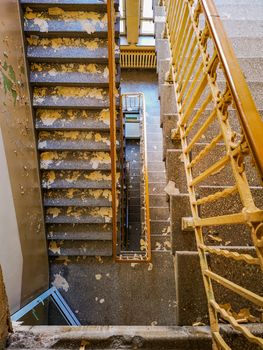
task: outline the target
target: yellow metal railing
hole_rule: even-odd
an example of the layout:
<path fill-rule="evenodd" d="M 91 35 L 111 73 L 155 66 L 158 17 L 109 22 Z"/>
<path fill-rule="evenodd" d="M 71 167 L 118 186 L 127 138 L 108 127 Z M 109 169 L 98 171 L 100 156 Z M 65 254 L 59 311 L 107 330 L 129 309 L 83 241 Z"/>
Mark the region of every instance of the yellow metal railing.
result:
<path fill-rule="evenodd" d="M 122 107 L 123 111 L 130 111 L 135 110 L 139 112 L 141 119 L 140 123 L 141 129 L 140 145 L 141 161 L 141 194 L 140 192 L 141 202 L 141 251 L 132 252 L 124 251 L 122 253 L 118 258 L 118 261 L 125 262 L 150 262 L 151 260 L 150 218 L 149 190 L 148 177 L 148 171 L 147 164 L 148 166 L 147 149 L 147 136 L 146 121 L 145 98 L 143 93 L 140 92 L 136 93 L 126 93 L 122 94 Z"/>
<path fill-rule="evenodd" d="M 169 38 L 171 54 L 170 70 L 166 78 L 167 82 L 174 84 L 177 103 L 178 117 L 177 128 L 172 131 L 172 138 L 181 140 L 183 157 L 185 168 L 196 239 L 203 279 L 206 292 L 213 342 L 213 349 L 230 349 L 220 331 L 220 319 L 228 322 L 250 342 L 263 348 L 263 339 L 253 334 L 245 323 L 249 320 L 241 320 L 215 300 L 215 287 L 219 287 L 248 303 L 257 316 L 253 318 L 262 323 L 263 293 L 263 219 L 262 200 L 258 200 L 254 190 L 261 191 L 263 168 L 263 124 L 243 75 L 212 0 L 167 0 L 161 2 L 165 4 L 167 20 L 164 35 Z M 232 262 L 238 275 L 239 263 L 245 264 L 246 271 L 254 274 L 261 275 L 261 292 L 250 291 L 247 286 L 245 273 L 244 280 L 246 288 L 213 271 L 210 260 L 214 257 Z M 233 247 L 213 246 L 207 238 L 208 233 L 215 228 L 234 232 L 244 226 L 250 233 L 252 250 L 252 254 L 245 254 Z M 217 184 L 219 180 L 222 185 L 210 187 L 210 192 L 203 191 L 205 186 Z M 252 160 L 258 171 L 252 168 L 252 162 L 248 165 L 248 160 Z M 239 237 L 244 237 L 245 231 Z"/>
<path fill-rule="evenodd" d="M 109 92 L 110 114 L 110 139 L 111 149 L 110 153 L 111 159 L 111 171 L 112 193 L 112 240 L 113 256 L 116 257 L 117 233 L 118 226 L 117 219 L 118 204 L 116 182 L 117 184 L 116 167 L 117 158 L 116 147 L 116 83 L 115 79 L 116 75 L 115 54 L 115 28 L 114 30 L 115 17 L 114 0 L 107 0 L 107 10 L 108 32 L 108 54 L 109 76 Z"/>

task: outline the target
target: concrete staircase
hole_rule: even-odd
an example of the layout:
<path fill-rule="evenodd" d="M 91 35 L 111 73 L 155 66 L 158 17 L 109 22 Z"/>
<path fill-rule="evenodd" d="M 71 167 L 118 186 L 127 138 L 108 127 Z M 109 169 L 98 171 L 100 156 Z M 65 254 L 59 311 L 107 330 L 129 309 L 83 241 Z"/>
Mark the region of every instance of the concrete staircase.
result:
<path fill-rule="evenodd" d="M 110 123 L 108 88 L 109 80 L 107 30 L 107 10 L 105 1 L 93 0 L 76 1 L 62 0 L 57 1 L 45 0 L 20 0 L 23 13 L 25 42 L 33 109 L 35 117 L 36 141 L 39 154 L 44 211 L 49 252 L 49 257 L 76 256 L 112 256 L 111 197 Z M 116 62 L 117 66 L 116 89 L 120 84 L 119 49 L 116 45 Z M 115 26 L 116 43 L 118 42 L 119 30 L 119 20 L 117 16 Z M 117 132 L 121 123 L 118 119 Z M 118 8 L 117 0 L 114 7 Z M 116 149 L 120 148 L 119 141 Z"/>
<path fill-rule="evenodd" d="M 50 242 L 50 283 L 58 288 L 82 323 L 90 326 L 74 327 L 18 327 L 9 341 L 9 349 L 115 349 L 202 350 L 211 348 L 211 337 L 208 322 L 206 302 L 193 231 L 182 231 L 181 218 L 191 216 L 181 154 L 180 144 L 170 140 L 170 132 L 176 122 L 176 110 L 172 86 L 163 83 L 169 60 L 166 56 L 168 44 L 166 39 L 160 39 L 164 23 L 164 9 L 155 2 L 157 51 L 159 80 L 160 108 L 149 104 L 147 109 L 149 126 L 148 143 L 151 226 L 152 262 L 145 264 L 113 264 L 111 256 L 110 190 L 109 128 L 108 123 L 107 81 L 103 75 L 107 62 L 106 31 L 98 24 L 91 30 L 81 30 L 79 24 L 65 25 L 62 21 L 49 21 L 41 14 L 34 23 L 34 12 L 40 13 L 50 6 L 49 16 L 58 16 L 57 6 L 69 11 L 84 10 L 82 15 L 85 20 L 88 11 L 105 12 L 105 2 L 86 0 L 73 1 L 67 0 L 20 0 L 26 13 L 30 13 L 25 28 L 26 35 L 32 35 L 27 50 L 34 108 L 35 112 L 47 229 L 47 238 Z M 229 249 L 253 253 L 250 237 L 245 227 L 238 227 L 234 233 L 229 226 L 222 230 L 207 233 L 206 238 L 214 247 L 225 245 Z M 244 345 L 243 340 L 225 324 L 221 329 L 233 349 L 252 350 L 258 349 L 253 345 Z M 200 196 L 207 195 L 229 184 L 229 172 L 223 180 L 216 178 L 200 187 Z M 229 265 L 225 261 L 214 259 L 212 263 L 214 269 L 229 278 L 242 278 L 243 271 L 240 265 L 239 273 L 231 276 Z M 262 290 L 262 280 L 254 278 L 256 271 L 252 268 L 246 282 L 259 294 Z M 262 191 L 252 168 L 251 181 L 260 205 L 262 202 Z M 241 307 L 240 299 L 233 299 L 218 288 L 216 292 L 218 300 L 224 296 L 236 306 Z M 262 334 L 262 324 L 247 325 L 254 334 Z M 231 203 L 223 207 L 225 211 L 239 204 L 233 196 Z M 176 188 L 167 188 L 168 195 L 164 195 L 164 186 L 172 180 Z M 126 88 L 130 91 L 141 89 L 139 85 L 132 83 Z M 201 142 L 193 152 L 198 152 L 198 147 L 204 147 L 209 141 L 209 137 Z M 162 125 L 163 135 L 156 133 L 157 123 Z M 153 89 L 151 85 L 145 88 L 152 100 Z M 203 205 L 202 212 L 206 213 L 212 209 Z M 58 27 L 62 41 L 56 42 Z M 220 146 L 214 155 L 220 157 Z M 221 0 L 222 7 L 229 4 Z M 250 52 L 257 52 L 257 48 L 253 47 Z M 166 161 L 166 172 L 163 164 L 162 159 Z M 96 65 L 96 71 L 92 68 L 91 64 Z"/>
<path fill-rule="evenodd" d="M 155 14 L 157 20 L 155 24 L 156 36 L 156 44 L 159 79 L 159 91 L 161 107 L 161 123 L 163 130 L 163 157 L 166 161 L 167 183 L 171 180 L 175 187 L 169 194 L 172 243 L 172 251 L 175 256 L 177 300 L 177 324 L 182 326 L 200 322 L 208 325 L 208 316 L 207 305 L 199 263 L 194 234 L 192 230 L 182 228 L 182 217 L 190 217 L 191 215 L 180 142 L 172 142 L 170 136 L 172 129 L 176 127 L 177 115 L 173 86 L 165 83 L 165 75 L 168 70 L 170 58 L 169 43 L 162 35 L 165 23 L 165 10 L 156 1 Z M 263 109 L 262 93 L 263 83 L 263 61 L 262 46 L 263 34 L 262 30 L 263 16 L 263 1 L 252 1 L 247 0 L 237 1 L 215 0 L 215 3 L 236 53 L 261 116 Z M 255 254 L 250 235 L 250 231 L 245 225 L 217 226 L 204 230 L 205 243 L 214 247 L 224 246 L 229 251 L 233 250 L 242 253 Z M 232 264 L 232 262 L 224 258 L 216 258 L 208 254 L 208 258 L 213 271 L 261 295 L 263 286 L 261 269 L 254 266 L 248 269 L 241 263 Z M 198 193 L 200 198 L 205 197 L 227 188 L 232 184 L 232 175 L 230 169 L 226 168 L 223 172 L 210 177 L 199 186 Z M 204 217 L 230 213 L 239 209 L 241 205 L 239 197 L 234 195 L 229 198 L 219 201 L 217 205 L 201 204 L 200 215 Z M 263 188 L 256 171 L 251 162 L 246 160 L 246 169 L 249 183 L 258 208 L 263 208 Z M 233 308 L 239 310 L 243 307 L 249 307 L 252 314 L 258 311 L 241 298 L 237 297 L 215 284 L 214 289 L 217 300 L 222 304 L 229 302 Z M 202 169 L 220 159 L 224 146 L 219 144 L 209 156 L 205 157 L 202 166 L 195 167 L 196 177 Z M 216 134 L 216 129 L 212 127 L 192 150 L 192 159 L 209 143 Z M 233 109 L 230 114 L 230 122 L 235 123 L 235 114 Z M 238 349 L 244 349 L 251 348 L 245 342 L 241 347 L 232 347 Z M 192 130 L 190 138 L 196 131 Z M 262 334 L 262 323 L 259 327 Z M 255 346 L 251 347 L 253 349 L 259 349 Z M 200 122 L 204 121 L 206 116 Z"/>

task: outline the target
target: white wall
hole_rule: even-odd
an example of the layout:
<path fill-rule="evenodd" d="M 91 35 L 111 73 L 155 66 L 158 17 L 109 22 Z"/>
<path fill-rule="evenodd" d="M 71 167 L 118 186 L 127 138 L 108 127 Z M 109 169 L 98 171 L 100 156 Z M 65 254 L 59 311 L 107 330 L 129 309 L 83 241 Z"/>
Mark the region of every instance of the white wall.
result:
<path fill-rule="evenodd" d="M 20 308 L 22 281 L 23 260 L 18 229 L 14 205 L 6 158 L 1 129 L 0 131 L 0 263 L 2 267 L 5 284 L 11 313 L 16 311 Z"/>

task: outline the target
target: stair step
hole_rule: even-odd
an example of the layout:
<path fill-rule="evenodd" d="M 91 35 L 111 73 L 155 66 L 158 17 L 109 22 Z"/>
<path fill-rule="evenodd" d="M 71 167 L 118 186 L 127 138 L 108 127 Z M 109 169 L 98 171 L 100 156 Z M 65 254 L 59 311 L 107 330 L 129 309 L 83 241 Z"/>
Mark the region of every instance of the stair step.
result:
<path fill-rule="evenodd" d="M 263 65 L 263 57 L 256 57 L 244 58 L 240 57 L 238 60 L 243 71 L 245 78 L 252 82 L 259 82 L 263 83 L 263 74 L 261 70 Z"/>
<path fill-rule="evenodd" d="M 237 37 L 258 38 L 262 38 L 263 34 L 263 22 L 262 18 L 259 20 L 249 19 L 245 20 L 241 20 L 225 19 L 222 20 L 223 25 L 229 37 Z"/>
<path fill-rule="evenodd" d="M 210 125 L 205 132 L 200 138 L 197 143 L 210 143 L 213 138 L 220 133 L 220 125 L 217 119 L 214 119 L 216 120 L 212 123 Z M 195 124 L 189 134 L 189 139 L 190 141 L 193 137 L 212 113 L 212 108 L 207 108 L 197 122 Z M 240 133 L 241 131 L 241 127 L 236 110 L 230 109 L 228 111 L 228 119 L 231 126 L 235 132 Z M 258 109 L 258 111 L 262 118 L 263 118 L 263 109 Z M 194 108 L 194 114 L 198 113 L 198 108 Z M 177 117 L 178 116 L 175 116 L 175 121 Z"/>
<path fill-rule="evenodd" d="M 258 110 L 262 111 L 263 107 L 263 98 L 261 92 L 263 87 L 263 83 L 260 81 L 251 81 L 247 78 L 247 84 L 255 102 L 257 106 Z M 207 96 L 208 95 L 202 94 L 201 98 L 198 100 L 194 108 L 199 109 Z M 218 86 L 221 92 L 222 90 L 223 92 L 225 85 L 225 79 L 221 80 L 223 79 L 217 81 Z M 232 114 L 236 113 L 236 119 L 238 120 L 237 114 L 235 109 L 229 107 L 229 111 L 233 110 Z M 192 79 L 187 86 L 186 92 L 187 94 L 188 89 L 193 81 Z M 210 104 L 206 110 L 205 111 L 207 112 L 209 108 L 210 109 L 212 105 Z M 237 121 L 236 124 L 240 126 L 240 122 Z M 262 23 L 262 28 L 263 26 L 263 21 Z"/>
<path fill-rule="evenodd" d="M 42 152 L 40 155 L 40 169 L 57 170 L 111 170 L 111 161 L 110 154 L 106 152 Z"/>
<path fill-rule="evenodd" d="M 28 60 L 31 62 L 56 62 L 71 63 L 75 62 L 86 63 L 106 63 L 108 60 L 108 53 L 107 40 L 98 39 L 74 38 L 44 38 L 32 37 L 30 38 L 26 38 L 28 44 L 26 52 Z M 118 63 L 120 56 L 119 45 L 116 45 L 115 54 L 115 58 Z"/>
<path fill-rule="evenodd" d="M 235 213 L 242 211 L 243 207 L 239 194 L 236 193 L 229 196 L 225 197 L 213 202 L 209 202 L 205 204 L 200 205 L 200 217 L 210 217 L 217 216 L 219 212 L 221 216 Z M 222 191 L 229 188 L 229 186 L 207 186 L 200 186 L 196 189 L 196 193 L 200 196 L 200 199 L 214 194 Z M 255 204 L 259 208 L 263 208 L 263 187 L 250 187 L 251 191 Z"/>
<path fill-rule="evenodd" d="M 24 16 L 25 20 L 24 25 L 24 31 L 26 35 L 30 35 L 48 38 L 60 36 L 60 37 L 93 38 L 107 38 L 108 34 L 107 17 L 106 13 L 71 11 L 68 12 L 58 8 L 54 8 L 54 11 L 64 12 L 63 13 L 55 16 L 50 15 L 48 11 L 38 12 L 25 12 Z M 119 17 L 117 17 L 115 24 L 115 36 L 119 37 Z M 78 20 L 77 16 L 84 18 Z"/>
<path fill-rule="evenodd" d="M 263 20 L 263 3 L 257 3 L 253 0 L 253 3 L 249 2 L 249 1 L 239 5 L 241 6 L 236 6 L 236 4 L 232 4 L 232 0 L 227 4 L 221 4 L 220 1 L 216 1 L 217 5 L 216 4 L 217 8 L 219 14 L 221 18 L 221 20 L 227 19 L 228 20 L 238 20 L 246 22 L 247 21 L 259 21 Z M 256 24 L 259 25 L 261 24 Z"/>
<path fill-rule="evenodd" d="M 55 86 L 59 85 L 68 86 L 76 86 L 103 87 L 107 87 L 109 83 L 109 73 L 108 66 L 104 65 L 88 64 L 80 64 L 76 63 L 68 64 L 52 64 L 32 63 L 30 68 L 30 83 L 36 86 Z M 117 74 L 115 83 L 119 85 L 120 79 L 120 74 Z"/>
<path fill-rule="evenodd" d="M 35 87 L 33 91 L 33 107 L 36 108 L 53 108 L 51 109 L 61 108 L 65 109 L 69 108 L 92 109 L 96 109 L 109 108 L 109 102 L 108 89 L 103 88 L 69 87 L 59 86 L 54 87 Z"/>
<path fill-rule="evenodd" d="M 38 136 L 38 149 L 42 151 L 47 150 L 54 150 L 75 151 L 79 150 L 80 151 L 110 151 L 110 136 L 109 132 L 77 131 L 61 131 L 40 131 Z M 120 149 L 119 145 L 118 136 L 117 134 L 116 149 Z"/>
<path fill-rule="evenodd" d="M 23 8 L 29 7 L 32 9 L 46 9 L 47 7 L 51 8 L 54 7 L 58 7 L 62 8 L 66 10 L 79 10 L 77 11 L 83 10 L 98 11 L 102 12 L 107 10 L 107 4 L 106 0 L 20 0 L 20 4 L 24 7 Z M 114 0 L 115 9 L 117 10 L 119 5 L 119 0 Z"/>
<path fill-rule="evenodd" d="M 45 221 L 47 223 L 55 223 L 78 224 L 76 223 L 94 224 L 111 223 L 111 208 L 105 207 L 84 208 L 74 207 L 63 208 L 57 207 L 46 208 Z"/>
<path fill-rule="evenodd" d="M 97 171 L 42 171 L 42 188 L 47 189 L 65 189 L 69 188 L 88 189 L 111 189 L 111 174 L 109 171 L 105 172 Z M 120 173 L 117 173 L 117 181 L 119 181 Z"/>
<path fill-rule="evenodd" d="M 89 141 L 73 141 L 53 140 L 49 140 L 45 141 L 39 141 L 38 144 L 38 149 L 41 151 L 47 150 L 48 151 L 83 151 L 87 150 L 90 151 L 105 152 L 110 151 L 110 145 L 107 145 L 101 142 Z"/>
<path fill-rule="evenodd" d="M 226 148 L 224 144 L 220 143 L 202 159 L 202 161 L 195 165 L 192 169 L 193 178 L 198 176 L 207 169 L 213 164 L 220 160 L 226 153 Z M 205 179 L 203 183 L 206 185 L 215 186 L 222 186 L 233 185 L 235 182 L 231 164 L 227 164 L 220 172 L 217 172 Z M 244 163 L 246 171 L 246 175 L 250 186 L 261 186 L 262 182 L 260 177 L 256 168 L 252 166 L 252 160 L 248 157 L 244 157 Z M 205 147 L 209 145 L 209 143 L 196 143 L 191 152 L 192 159 L 194 159 Z M 175 174 L 175 166 L 173 166 L 173 171 Z M 173 165 L 171 161 L 171 165 Z"/>
<path fill-rule="evenodd" d="M 231 42 L 237 57 L 248 58 L 260 58 L 262 57 L 263 47 L 263 38 L 257 37 L 252 37 L 252 38 L 244 36 L 243 37 L 233 36 L 229 35 L 231 36 L 229 38 Z"/>
<path fill-rule="evenodd" d="M 223 6 L 231 4 L 234 5 L 240 5 L 246 7 L 251 4 L 250 0 L 231 0 L 231 2 L 228 1 L 230 0 L 214 0 L 215 5 L 217 6 L 221 6 L 223 9 Z M 253 5 L 255 4 L 257 5 L 262 4 L 262 1 L 260 0 L 253 0 Z"/>
<path fill-rule="evenodd" d="M 64 207 L 68 206 L 83 207 L 111 207 L 111 190 L 105 189 L 107 190 L 98 189 L 94 190 L 88 189 L 74 189 L 50 189 L 44 192 L 44 206 L 49 207 Z"/>
<path fill-rule="evenodd" d="M 64 241 L 50 241 L 49 243 L 48 252 L 50 257 L 59 256 L 112 256 L 112 241 L 85 241 L 87 240 L 82 241 L 78 240 L 79 241 L 72 241 L 66 240 Z"/>
<path fill-rule="evenodd" d="M 71 225 L 67 224 L 58 224 L 56 225 L 47 225 L 47 239 L 50 240 L 104 240 L 104 241 L 112 239 L 112 229 L 111 224 L 88 224 L 90 225 L 82 224 L 75 224 Z"/>
<path fill-rule="evenodd" d="M 35 125 L 37 130 L 50 130 L 48 129 L 57 130 L 61 129 L 64 130 L 78 130 L 82 129 L 89 130 L 109 130 L 110 124 L 110 114 L 108 109 L 102 109 L 101 111 L 93 110 L 65 110 L 61 109 L 53 110 L 38 109 L 36 112 Z M 119 122 L 116 123 L 119 124 Z"/>

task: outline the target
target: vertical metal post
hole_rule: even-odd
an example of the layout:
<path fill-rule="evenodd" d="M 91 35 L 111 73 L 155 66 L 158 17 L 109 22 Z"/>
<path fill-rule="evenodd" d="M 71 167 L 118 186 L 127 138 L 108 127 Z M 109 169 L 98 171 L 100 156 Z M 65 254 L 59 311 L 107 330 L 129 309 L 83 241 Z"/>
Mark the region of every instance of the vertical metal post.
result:
<path fill-rule="evenodd" d="M 107 8 L 108 30 L 108 53 L 109 75 L 109 93 L 110 115 L 110 142 L 111 170 L 112 192 L 112 239 L 113 257 L 116 257 L 117 231 L 117 202 L 116 179 L 116 162 L 117 158 L 116 151 L 116 100 L 115 91 L 116 87 L 115 80 L 115 31 L 114 29 L 115 17 L 114 0 L 107 0 Z"/>

